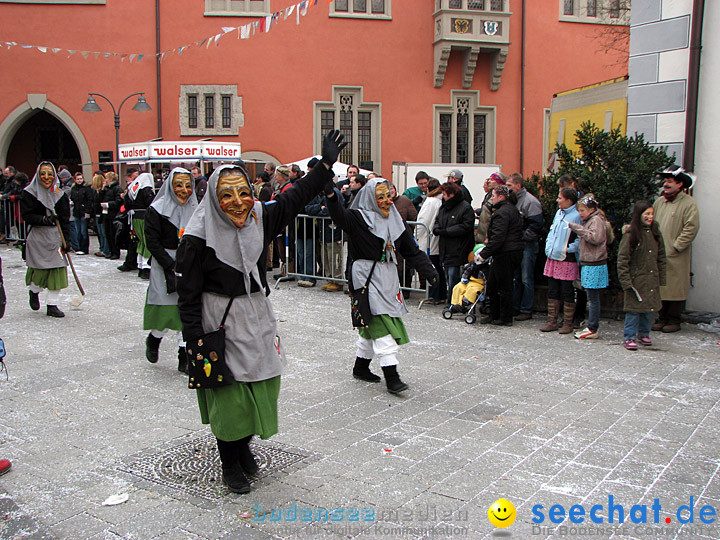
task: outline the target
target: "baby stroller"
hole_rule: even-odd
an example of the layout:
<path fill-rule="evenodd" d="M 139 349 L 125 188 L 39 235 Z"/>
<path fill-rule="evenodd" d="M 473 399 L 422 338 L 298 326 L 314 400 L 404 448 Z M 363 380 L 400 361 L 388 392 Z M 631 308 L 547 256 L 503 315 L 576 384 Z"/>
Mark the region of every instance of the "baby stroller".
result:
<path fill-rule="evenodd" d="M 468 299 L 467 294 L 465 289 L 461 289 L 462 291 L 459 303 L 453 304 L 443 310 L 442 314 L 443 318 L 448 320 L 452 318 L 454 314 L 464 314 L 466 324 L 473 324 L 483 311 L 483 307 L 486 300 L 487 284 L 487 280 L 486 276 L 489 275 L 489 267 L 492 259 L 478 263 L 478 254 L 480 250 L 476 250 L 476 254 L 475 261 L 468 266 L 477 265 L 475 268 L 471 269 L 476 286 L 470 295 L 475 294 L 475 299 Z M 469 269 L 466 266 L 466 270 L 463 275 L 464 277 Z M 478 281 L 482 284 L 477 289 Z M 463 285 L 461 281 L 456 287 Z"/>

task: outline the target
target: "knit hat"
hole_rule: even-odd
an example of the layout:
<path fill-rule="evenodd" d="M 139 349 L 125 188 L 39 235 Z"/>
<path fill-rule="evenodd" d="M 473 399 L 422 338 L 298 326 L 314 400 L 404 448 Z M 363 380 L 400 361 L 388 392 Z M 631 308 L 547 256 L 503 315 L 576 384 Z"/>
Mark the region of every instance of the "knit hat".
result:
<path fill-rule="evenodd" d="M 499 172 L 495 172 L 497 173 L 492 173 L 489 178 L 493 180 L 499 185 L 505 185 L 506 183 L 506 177 L 503 173 Z"/>

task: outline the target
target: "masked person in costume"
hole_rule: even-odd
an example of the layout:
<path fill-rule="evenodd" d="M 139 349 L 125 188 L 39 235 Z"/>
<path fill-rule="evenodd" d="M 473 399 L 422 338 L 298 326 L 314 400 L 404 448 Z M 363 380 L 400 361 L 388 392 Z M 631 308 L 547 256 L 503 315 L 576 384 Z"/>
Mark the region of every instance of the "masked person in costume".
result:
<path fill-rule="evenodd" d="M 224 359 L 234 379 L 229 386 L 196 390 L 202 422 L 210 425 L 217 442 L 222 468 L 222 481 L 235 493 L 246 493 L 251 490 L 247 477 L 257 473 L 258 466 L 249 447 L 253 434 L 266 440 L 278 430 L 277 403 L 285 356 L 277 330 L 277 322 L 268 296 L 270 292 L 266 278 L 267 251 L 269 245 L 333 177 L 332 166 L 345 144 L 339 131 L 333 130 L 323 139 L 322 160 L 306 176 L 296 182 L 293 188 L 277 195 L 272 203 L 264 204 L 255 200 L 247 171 L 240 165 L 223 165 L 215 169 L 208 182 L 208 191 L 187 226 L 177 253 L 176 272 L 179 310 L 185 338 L 189 346 L 207 333 L 217 330 L 226 310 Z"/>
<path fill-rule="evenodd" d="M 144 223 L 144 240 L 138 243 L 138 254 L 140 255 L 140 245 L 145 242 L 152 257 L 149 283 L 144 311 L 144 330 L 152 330 L 146 339 L 146 357 L 149 362 L 156 363 L 159 357 L 159 347 L 162 339 L 169 330 L 178 332 L 178 371 L 187 372 L 187 357 L 184 342 L 180 333 L 182 325 L 177 305 L 178 301 L 175 279 L 175 257 L 180 239 L 198 204 L 194 188 L 194 179 L 188 170 L 179 167 L 174 169 L 163 183 L 157 195 L 145 214 Z"/>
<path fill-rule="evenodd" d="M 148 279 L 150 274 L 149 258 L 151 257 L 151 253 L 147 246 L 145 228 L 145 217 L 147 209 L 149 208 L 155 197 L 154 185 L 154 179 L 152 173 L 140 173 L 128 187 L 125 197 L 125 207 L 129 210 L 131 227 L 137 239 L 137 247 L 136 245 L 138 276 L 144 279 Z"/>
<path fill-rule="evenodd" d="M 54 166 L 49 162 L 41 162 L 33 179 L 23 192 L 20 203 L 21 216 L 30 227 L 25 246 L 25 257 L 27 265 L 26 283 L 29 287 L 29 301 L 31 309 L 35 311 L 40 309 L 39 293 L 44 289 L 48 289 L 47 298 L 47 316 L 64 317 L 64 313 L 57 307 L 60 290 L 68 286 L 66 263 L 61 251 L 68 251 L 70 247 L 67 242 L 64 247 L 57 225 L 59 223 L 64 238 L 69 241 L 69 228 L 70 206 L 68 198 L 61 190 Z"/>
<path fill-rule="evenodd" d="M 353 372 L 353 377 L 370 382 L 379 382 L 381 378 L 370 371 L 369 365 L 376 355 L 384 374 L 388 391 L 397 394 L 409 388 L 401 379 L 397 371 L 397 356 L 398 346 L 410 342 L 401 318 L 408 311 L 400 287 L 397 271 L 398 253 L 433 285 L 438 279 L 437 272 L 426 255 L 420 251 L 393 203 L 387 180 L 376 177 L 368 181 L 358 193 L 349 209 L 344 208 L 329 183 L 325 188 L 329 213 L 333 220 L 349 237 L 348 252 L 352 260 L 351 277 L 353 290 L 362 288 L 370 275 L 369 300 L 372 316 L 369 326 L 359 329 L 356 360 Z"/>

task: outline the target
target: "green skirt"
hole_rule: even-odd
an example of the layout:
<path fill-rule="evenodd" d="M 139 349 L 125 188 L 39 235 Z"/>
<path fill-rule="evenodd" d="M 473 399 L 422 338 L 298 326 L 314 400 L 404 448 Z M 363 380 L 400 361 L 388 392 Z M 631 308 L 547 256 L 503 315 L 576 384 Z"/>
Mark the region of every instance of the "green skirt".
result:
<path fill-rule="evenodd" d="M 377 339 L 385 336 L 389 334 L 393 337 L 398 345 L 402 345 L 409 342 L 408 334 L 400 317 L 391 317 L 388 315 L 383 314 L 381 315 L 373 315 L 370 323 L 368 327 L 359 329 L 359 335 L 366 339 Z"/>
<path fill-rule="evenodd" d="M 68 287 L 67 271 L 66 267 L 62 267 L 47 269 L 38 269 L 27 267 L 25 282 L 28 286 L 32 283 L 39 287 L 51 290 L 60 290 Z"/>
<path fill-rule="evenodd" d="M 252 435 L 257 435 L 265 440 L 278 432 L 278 420 L 277 403 L 280 387 L 280 375 L 266 380 L 255 382 L 235 382 L 231 385 L 213 389 L 196 389 L 202 424 L 210 424 L 213 435 L 222 441 L 234 441 Z"/>
<path fill-rule="evenodd" d="M 182 330 L 182 326 L 177 305 L 151 305 L 146 303 L 144 307 L 143 330 L 160 330 L 168 329 L 176 331 Z"/>
<path fill-rule="evenodd" d="M 150 258 L 151 254 L 147 248 L 145 236 L 145 223 L 144 219 L 137 219 L 133 218 L 131 221 L 133 229 L 137 238 L 137 253 L 141 255 L 146 258 Z"/>

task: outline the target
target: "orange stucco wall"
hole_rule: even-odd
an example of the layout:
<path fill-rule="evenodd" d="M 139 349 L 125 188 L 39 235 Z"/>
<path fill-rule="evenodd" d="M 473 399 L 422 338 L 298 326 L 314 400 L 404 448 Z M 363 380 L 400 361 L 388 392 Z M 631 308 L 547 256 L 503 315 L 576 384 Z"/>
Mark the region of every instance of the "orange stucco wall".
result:
<path fill-rule="evenodd" d="M 313 153 L 313 101 L 330 101 L 333 85 L 364 86 L 364 101 L 382 103 L 382 165 L 375 168 L 389 173 L 392 161 L 432 162 L 433 137 L 433 104 L 449 104 L 451 89 L 462 89 L 462 56 L 453 52 L 442 89 L 433 87 L 433 1 L 393 1 L 391 21 L 330 18 L 325 0 L 320 0 L 296 26 L 294 16 L 269 31 L 241 41 L 234 32 L 224 37 L 218 46 L 189 47 L 182 55 L 169 54 L 162 63 L 162 134 L 166 140 L 179 139 L 179 97 L 181 84 L 236 84 L 243 99 L 244 124 L 237 138 L 212 137 L 243 142 L 243 152 L 263 151 L 287 162 Z M 91 115 L 80 111 L 90 91 L 105 94 L 117 105 L 129 92 L 144 91 L 154 111 L 142 114 L 132 111 L 133 97 L 122 109 L 120 143 L 146 140 L 157 136 L 158 101 L 154 57 L 145 57 L 140 63 L 121 62 L 119 57 L 98 58 L 25 49 L 0 47 L 0 123 L 32 93 L 43 93 L 77 123 L 96 161 L 98 150 L 114 150 L 114 133 L 111 109 L 99 99 L 103 112 Z M 543 109 L 549 107 L 554 92 L 624 75 L 628 68 L 625 60 L 596 50 L 598 25 L 558 22 L 558 0 L 527 0 L 525 153 L 524 174 L 541 170 L 543 151 Z M 99 6 L 0 4 L 3 40 L 67 49 L 153 54 L 155 50 L 155 3 L 149 0 L 126 0 Z M 471 89 L 480 91 L 480 105 L 497 107 L 496 160 L 508 173 L 520 167 L 521 0 L 510 1 L 512 43 L 499 91 L 490 91 L 491 56 L 481 54 Z M 205 17 L 203 0 L 176 0 L 160 3 L 161 50 L 169 49 L 214 35 L 224 26 L 238 26 L 253 20 L 239 17 Z M 291 0 L 272 1 L 273 12 L 294 4 Z"/>

